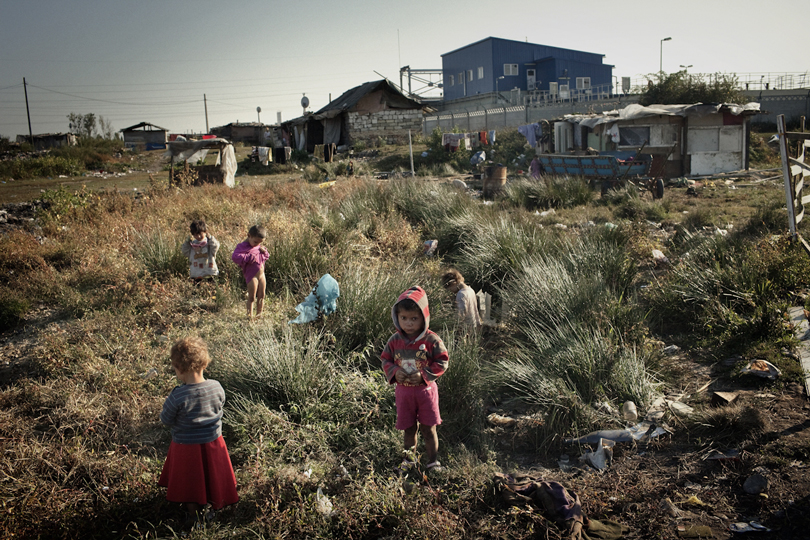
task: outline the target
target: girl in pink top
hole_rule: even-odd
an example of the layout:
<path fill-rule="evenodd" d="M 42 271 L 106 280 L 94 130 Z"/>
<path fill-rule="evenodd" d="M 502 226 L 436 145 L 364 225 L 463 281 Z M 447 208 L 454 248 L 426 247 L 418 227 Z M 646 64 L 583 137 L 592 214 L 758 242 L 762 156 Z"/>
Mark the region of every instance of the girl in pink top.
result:
<path fill-rule="evenodd" d="M 240 267 L 247 284 L 247 300 L 246 305 L 248 318 L 253 316 L 253 304 L 256 303 L 256 317 L 262 313 L 266 287 L 266 279 L 264 273 L 264 263 L 270 258 L 267 249 L 262 244 L 266 236 L 266 229 L 262 226 L 255 225 L 250 228 L 247 239 L 237 245 L 232 255 L 232 261 Z"/>

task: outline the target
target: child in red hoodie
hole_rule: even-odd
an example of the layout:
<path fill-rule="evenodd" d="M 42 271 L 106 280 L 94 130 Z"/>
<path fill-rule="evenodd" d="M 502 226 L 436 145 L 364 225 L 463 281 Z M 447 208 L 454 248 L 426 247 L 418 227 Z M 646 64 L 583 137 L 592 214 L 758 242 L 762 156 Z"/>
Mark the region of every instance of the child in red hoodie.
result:
<path fill-rule="evenodd" d="M 404 472 L 416 465 L 415 461 L 408 459 L 415 449 L 418 427 L 424 440 L 427 462 L 426 471 L 441 470 L 441 463 L 437 460 L 438 446 L 437 427 L 442 421 L 440 416 L 438 390 L 436 379 L 446 371 L 449 359 L 447 349 L 439 336 L 429 329 L 430 316 L 427 295 L 421 287 L 412 287 L 401 294 L 392 308 L 392 316 L 397 332 L 390 337 L 381 356 L 383 369 L 389 384 L 398 384 L 395 391 L 397 414 L 396 428 L 403 431 L 406 456 L 399 468 Z"/>

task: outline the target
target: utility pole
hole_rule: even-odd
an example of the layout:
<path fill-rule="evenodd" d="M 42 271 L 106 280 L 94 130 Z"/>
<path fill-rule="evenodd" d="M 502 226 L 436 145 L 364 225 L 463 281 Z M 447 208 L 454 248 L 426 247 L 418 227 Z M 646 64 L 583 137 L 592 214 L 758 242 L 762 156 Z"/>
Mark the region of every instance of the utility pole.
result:
<path fill-rule="evenodd" d="M 207 102 L 206 94 L 204 94 L 205 117 L 206 121 L 206 134 L 210 133 L 209 132 L 209 123 L 208 119 Z"/>
<path fill-rule="evenodd" d="M 24 89 L 26 104 L 27 117 L 29 130 L 29 137 L 32 147 L 34 143 L 32 132 L 29 106 L 27 92 L 27 84 L 24 76 Z"/>

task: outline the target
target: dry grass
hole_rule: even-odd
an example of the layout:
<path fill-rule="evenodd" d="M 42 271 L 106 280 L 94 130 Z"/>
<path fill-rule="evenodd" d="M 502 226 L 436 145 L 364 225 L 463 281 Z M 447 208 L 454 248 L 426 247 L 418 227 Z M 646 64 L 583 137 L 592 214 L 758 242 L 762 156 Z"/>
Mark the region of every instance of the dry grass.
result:
<path fill-rule="evenodd" d="M 179 536 L 181 516 L 156 484 L 170 436 L 156 420 L 163 400 L 175 383 L 166 355 L 175 339 L 193 333 L 208 339 L 214 358 L 208 374 L 224 382 L 228 396 L 224 428 L 243 500 L 192 537 L 429 538 L 561 537 L 537 511 L 503 508 L 490 479 L 498 469 L 521 466 L 512 450 L 526 449 L 532 464 L 552 466 L 556 459 L 542 443 L 553 425 L 559 437 L 608 418 L 594 412 L 592 397 L 612 401 L 649 394 L 654 358 L 643 324 L 637 273 L 665 288 L 675 272 L 650 268 L 649 253 L 654 246 L 681 249 L 646 219 L 660 215 L 672 227 L 685 221 L 680 209 L 712 205 L 711 219 L 695 211 L 694 225 L 758 215 L 767 228 L 773 216 L 749 207 L 773 199 L 771 193 L 729 191 L 721 209 L 713 197 L 694 200 L 673 189 L 664 203 L 624 198 L 565 209 L 542 218 L 502 200 L 488 206 L 439 182 L 342 179 L 327 190 L 285 175 L 242 178 L 236 189 L 213 186 L 169 190 L 145 184 L 139 198 L 110 191 L 92 196 L 83 204 L 66 193 L 64 211 L 43 221 L 44 240 L 24 231 L 0 236 L 0 298 L 29 302 L 21 307 L 23 320 L 33 304 L 58 310 L 57 320 L 41 330 L 16 371 L 7 371 L 0 390 L 0 495 L 6 511 L 0 513 L 0 536 L 24 538 L 150 538 Z M 607 276 L 609 307 L 570 307 L 569 320 L 588 322 L 611 338 L 602 356 L 622 381 L 575 372 L 578 348 L 537 338 L 550 354 L 571 363 L 568 380 L 584 397 L 569 411 L 530 410 L 503 439 L 514 446 L 506 451 L 484 426 L 485 407 L 503 398 L 526 407 L 527 394 L 497 395 L 481 374 L 512 354 L 530 305 L 478 340 L 457 335 L 451 296 L 439 287 L 438 277 L 449 262 L 461 267 L 479 287 L 519 285 L 511 280 L 539 256 L 557 257 L 582 276 L 559 295 L 586 305 L 593 275 Z M 391 331 L 390 307 L 399 292 L 416 283 L 429 292 L 433 327 L 447 341 L 454 360 L 443 385 L 442 461 L 448 469 L 437 476 L 400 478 L 391 472 L 400 459 L 401 434 L 394 429 L 393 389 L 380 376 L 378 353 Z M 585 480 L 577 485 L 589 514 L 632 521 L 623 504 L 636 503 L 650 536 L 663 533 L 650 500 L 673 495 L 662 481 L 652 481 L 639 472 L 623 470 L 625 490 L 612 470 L 613 487 Z M 255 222 L 268 227 L 268 295 L 264 317 L 254 321 L 244 319 L 244 282 L 228 255 Z M 222 245 L 218 261 L 222 273 L 215 284 L 190 285 L 178 249 L 191 220 L 203 218 Z M 706 413 L 688 426 L 689 438 L 716 435 L 729 442 L 757 437 L 765 428 L 764 419 L 747 410 Z M 296 315 L 294 308 L 326 271 L 338 279 L 342 290 L 338 312 L 305 328 L 286 326 Z M 758 268 L 767 276 L 771 260 L 803 277 L 804 269 L 779 246 L 759 250 Z M 593 232 L 587 222 L 620 224 L 621 250 L 588 241 Z M 334 504 L 335 514 L 327 519 L 316 510 L 319 486 Z M 423 240 L 440 238 L 439 254 L 430 260 L 420 253 Z M 775 281 L 769 294 L 778 295 L 793 285 Z M 776 323 L 763 316 L 760 327 Z"/>

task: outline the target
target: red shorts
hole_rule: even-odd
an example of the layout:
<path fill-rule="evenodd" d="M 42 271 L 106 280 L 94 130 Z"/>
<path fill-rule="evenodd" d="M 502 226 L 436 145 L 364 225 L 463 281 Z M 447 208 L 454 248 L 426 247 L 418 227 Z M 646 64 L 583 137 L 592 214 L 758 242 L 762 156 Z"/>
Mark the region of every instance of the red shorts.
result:
<path fill-rule="evenodd" d="M 215 510 L 237 502 L 239 498 L 237 494 L 235 476 L 224 440 L 221 436 L 214 441 L 203 444 L 183 444 L 172 442 L 159 480 L 159 485 L 168 488 L 166 498 L 172 502 L 205 504 L 210 503 Z"/>
<path fill-rule="evenodd" d="M 395 393 L 397 413 L 396 429 L 403 430 L 413 427 L 417 423 L 426 426 L 434 426 L 442 423 L 439 408 L 438 386 L 434 383 L 429 385 L 412 386 L 396 385 Z"/>

